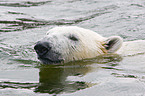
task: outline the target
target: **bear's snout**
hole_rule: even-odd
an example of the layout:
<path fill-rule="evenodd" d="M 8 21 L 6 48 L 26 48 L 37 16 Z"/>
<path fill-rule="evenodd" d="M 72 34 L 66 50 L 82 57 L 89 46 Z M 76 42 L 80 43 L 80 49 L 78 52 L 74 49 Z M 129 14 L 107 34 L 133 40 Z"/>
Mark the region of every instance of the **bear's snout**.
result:
<path fill-rule="evenodd" d="M 36 45 L 34 47 L 35 50 L 38 55 L 41 56 L 45 55 L 47 52 L 51 50 L 51 48 L 48 42 L 46 42 L 38 41 Z"/>
<path fill-rule="evenodd" d="M 45 41 L 38 41 L 34 47 L 35 50 L 38 56 L 38 59 L 44 64 L 48 64 L 59 63 L 63 61 L 64 61 L 62 57 L 61 59 L 61 54 L 53 50 L 53 48 L 52 48 L 50 43 Z"/>

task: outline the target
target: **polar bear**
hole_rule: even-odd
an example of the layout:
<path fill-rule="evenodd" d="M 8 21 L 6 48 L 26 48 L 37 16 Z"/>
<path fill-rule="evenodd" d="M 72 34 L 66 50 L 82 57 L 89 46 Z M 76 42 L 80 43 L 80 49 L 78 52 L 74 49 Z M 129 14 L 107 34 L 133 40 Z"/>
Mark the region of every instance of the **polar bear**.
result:
<path fill-rule="evenodd" d="M 90 30 L 75 26 L 64 26 L 60 27 L 56 27 L 49 30 L 44 38 L 37 42 L 34 48 L 38 56 L 38 59 L 44 64 L 63 63 L 61 62 L 66 63 L 72 61 L 80 60 L 89 58 L 93 58 L 99 55 L 116 52 L 122 45 L 123 41 L 121 37 L 117 36 L 112 36 L 107 38 L 103 37 L 95 32 Z"/>

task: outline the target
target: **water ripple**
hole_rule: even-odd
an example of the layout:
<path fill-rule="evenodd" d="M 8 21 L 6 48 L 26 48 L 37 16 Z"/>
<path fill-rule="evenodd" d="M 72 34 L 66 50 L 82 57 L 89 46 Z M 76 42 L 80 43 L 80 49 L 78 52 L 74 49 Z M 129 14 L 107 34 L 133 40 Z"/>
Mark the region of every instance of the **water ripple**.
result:
<path fill-rule="evenodd" d="M 62 19 L 50 21 L 52 20 L 49 21 L 41 20 L 34 19 L 24 18 L 17 18 L 16 20 L 12 21 L 0 20 L 0 24 L 5 24 L 9 25 L 0 29 L 0 32 L 6 32 L 19 31 L 27 29 L 35 28 L 48 25 L 70 25 L 75 24 L 91 19 L 96 17 L 97 16 L 98 16 L 109 13 L 111 12 L 99 12 L 94 14 L 93 14 L 89 16 L 83 17 L 82 19 L 82 17 L 74 20 L 70 20 Z"/>
<path fill-rule="evenodd" d="M 25 2 L 15 3 L 2 3 L 1 1 L 0 6 L 14 7 L 27 7 L 38 6 L 43 5 L 52 1 L 37 2 L 33 2 L 27 1 L 29 2 Z"/>
<path fill-rule="evenodd" d="M 19 31 L 29 29 L 36 28 L 44 26 L 53 25 L 71 25 L 80 23 L 85 21 L 90 20 L 97 17 L 105 14 L 110 13 L 113 11 L 111 10 L 115 10 L 119 7 L 115 5 L 111 5 L 109 6 L 105 6 L 105 7 L 92 10 L 87 11 L 89 12 L 83 13 L 83 16 L 77 18 L 71 19 L 73 18 L 69 19 L 66 19 L 62 18 L 55 20 L 50 20 L 38 19 L 32 16 L 30 18 L 29 15 L 25 13 L 14 11 L 9 11 L 7 12 L 8 16 L 10 15 L 14 15 L 12 17 L 16 15 L 20 16 L 12 19 L 15 19 L 13 20 L 0 20 L 0 26 L 1 24 L 0 32 L 6 32 Z M 42 3 L 44 4 L 44 2 L 38 2 L 33 4 L 32 3 L 33 2 L 28 2 L 26 3 L 26 2 L 23 4 L 32 4 L 31 6 L 33 6 L 37 4 L 42 4 Z M 48 1 L 45 2 L 46 3 L 48 3 Z M 1 7 L 1 2 L 0 5 Z M 7 4 L 10 5 L 12 4 Z"/>
<path fill-rule="evenodd" d="M 25 83 L 15 82 L 3 81 L 4 82 L 0 82 L 0 89 L 9 88 L 19 89 L 18 88 L 30 89 L 35 87 L 38 86 L 38 83 Z"/>

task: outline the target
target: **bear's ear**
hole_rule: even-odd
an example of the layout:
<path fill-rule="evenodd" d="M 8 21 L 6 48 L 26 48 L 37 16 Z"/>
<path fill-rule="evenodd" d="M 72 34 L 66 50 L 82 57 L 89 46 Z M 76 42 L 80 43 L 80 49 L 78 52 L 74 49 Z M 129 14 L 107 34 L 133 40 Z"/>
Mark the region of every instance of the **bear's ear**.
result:
<path fill-rule="evenodd" d="M 121 37 L 117 36 L 112 36 L 110 37 L 105 40 L 105 45 L 104 45 L 108 53 L 112 53 L 116 52 L 119 48 L 121 48 L 123 41 L 123 39 Z"/>

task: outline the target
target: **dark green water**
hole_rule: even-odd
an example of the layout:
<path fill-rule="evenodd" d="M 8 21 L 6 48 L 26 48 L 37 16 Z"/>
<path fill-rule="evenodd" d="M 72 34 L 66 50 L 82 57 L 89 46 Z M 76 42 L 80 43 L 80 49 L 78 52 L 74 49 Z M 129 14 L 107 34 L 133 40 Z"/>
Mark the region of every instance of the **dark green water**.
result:
<path fill-rule="evenodd" d="M 139 50 L 135 51 L 134 50 L 127 52 L 125 56 L 115 54 L 96 57 L 95 59 L 81 61 L 68 63 L 69 64 L 55 65 L 41 65 L 37 59 L 36 54 L 33 49 L 35 42 L 42 38 L 49 29 L 56 26 L 71 25 L 79 26 L 85 28 L 95 31 L 103 36 L 108 37 L 113 35 L 117 35 L 122 37 L 124 41 L 145 40 L 145 0 L 1 0 L 0 3 L 0 96 L 49 96 L 53 95 L 72 96 L 145 96 L 145 54 Z M 135 43 L 133 47 L 141 47 L 137 45 Z M 134 55 L 130 55 L 133 51 Z"/>

